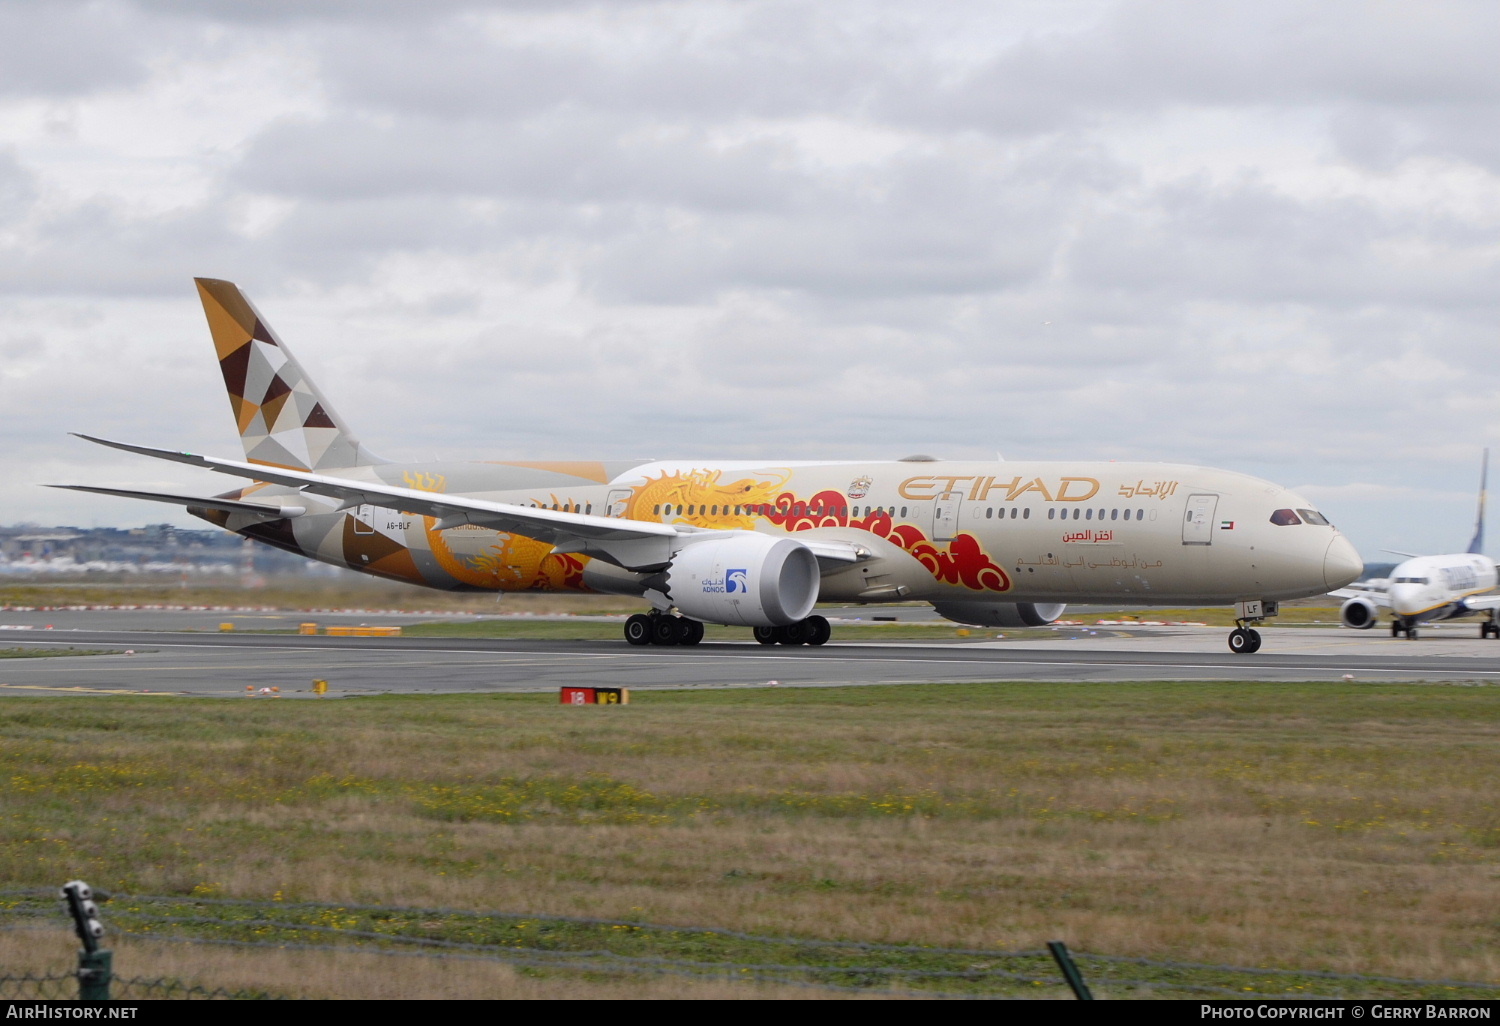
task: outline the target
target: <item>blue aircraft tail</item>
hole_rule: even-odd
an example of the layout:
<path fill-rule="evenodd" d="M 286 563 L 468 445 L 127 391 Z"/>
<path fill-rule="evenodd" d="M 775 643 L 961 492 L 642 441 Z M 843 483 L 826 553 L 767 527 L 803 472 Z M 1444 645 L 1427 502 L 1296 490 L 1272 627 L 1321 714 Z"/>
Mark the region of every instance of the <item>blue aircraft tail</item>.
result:
<path fill-rule="evenodd" d="M 1485 514 L 1488 456 L 1489 449 L 1485 448 L 1483 458 L 1478 511 L 1474 536 L 1467 550 L 1468 553 L 1475 554 L 1481 553 L 1483 546 L 1483 541 Z"/>

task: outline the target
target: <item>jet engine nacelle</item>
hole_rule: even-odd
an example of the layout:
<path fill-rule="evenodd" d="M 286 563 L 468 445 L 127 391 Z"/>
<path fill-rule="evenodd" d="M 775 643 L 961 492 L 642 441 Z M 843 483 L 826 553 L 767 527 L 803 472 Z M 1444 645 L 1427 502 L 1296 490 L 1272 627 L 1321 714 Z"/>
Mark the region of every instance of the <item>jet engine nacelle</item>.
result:
<path fill-rule="evenodd" d="M 677 553 L 668 568 L 646 582 L 648 590 L 661 592 L 682 614 L 693 619 L 720 624 L 759 627 L 786 626 L 807 618 L 818 598 L 821 572 L 812 551 L 795 540 L 738 530 L 691 543 Z"/>
<path fill-rule="evenodd" d="M 1038 627 L 1052 623 L 1062 615 L 1066 604 L 1012 603 L 993 603 L 985 604 L 963 603 L 934 603 L 935 610 L 944 618 L 960 623 L 991 627 Z"/>
<path fill-rule="evenodd" d="M 1375 625 L 1378 615 L 1378 608 L 1376 604 L 1367 598 L 1357 597 L 1346 600 L 1340 608 L 1340 618 L 1344 626 L 1355 629 L 1370 629 Z"/>

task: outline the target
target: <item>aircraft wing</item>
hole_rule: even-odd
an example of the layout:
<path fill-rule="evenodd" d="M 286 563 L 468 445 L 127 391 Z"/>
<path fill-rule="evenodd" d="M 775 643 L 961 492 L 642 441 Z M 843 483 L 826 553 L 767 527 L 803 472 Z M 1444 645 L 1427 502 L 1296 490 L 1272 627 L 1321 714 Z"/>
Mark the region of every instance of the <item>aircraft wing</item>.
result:
<path fill-rule="evenodd" d="M 78 485 L 51 485 L 50 487 L 153 501 L 184 506 L 219 510 L 232 513 L 243 513 L 288 518 L 299 516 L 307 511 L 304 506 L 271 504 L 211 497 L 182 496 L 173 494 Z"/>
<path fill-rule="evenodd" d="M 437 530 L 473 523 L 554 544 L 558 551 L 599 556 L 631 570 L 665 566 L 679 548 L 697 536 L 722 534 L 712 529 L 588 515 L 405 488 L 374 481 L 359 481 L 310 472 L 142 446 L 77 434 L 81 438 L 106 446 L 247 479 L 275 483 L 339 501 L 341 509 L 367 504 L 438 519 Z M 866 556 L 852 543 L 832 540 L 804 541 L 826 569 L 826 562 L 849 563 Z"/>
<path fill-rule="evenodd" d="M 1357 582 L 1353 585 L 1330 592 L 1329 596 L 1345 599 L 1361 598 L 1381 607 L 1388 607 L 1390 603 L 1389 595 L 1382 582 L 1380 586 L 1368 586 L 1375 582 Z"/>

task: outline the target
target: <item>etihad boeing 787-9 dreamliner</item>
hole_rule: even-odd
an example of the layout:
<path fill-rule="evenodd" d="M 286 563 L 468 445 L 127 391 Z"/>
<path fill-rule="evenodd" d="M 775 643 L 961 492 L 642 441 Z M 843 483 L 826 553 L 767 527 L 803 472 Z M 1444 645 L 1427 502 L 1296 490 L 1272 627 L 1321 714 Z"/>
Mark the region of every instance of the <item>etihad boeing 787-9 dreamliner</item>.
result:
<path fill-rule="evenodd" d="M 1059 618 L 1066 604 L 1235 604 L 1238 624 L 1228 638 L 1233 652 L 1255 652 L 1262 642 L 1253 625 L 1274 614 L 1278 601 L 1324 594 L 1356 580 L 1363 566 L 1354 548 L 1308 501 L 1271 482 L 1224 470 L 1161 463 L 940 461 L 922 455 L 887 461 L 534 461 L 403 463 L 378 458 L 358 440 L 247 298 L 230 282 L 200 278 L 197 283 L 244 450 L 244 462 L 89 438 L 101 444 L 247 479 L 247 486 L 213 498 L 75 485 L 78 490 L 172 503 L 228 530 L 298 554 L 385 578 L 446 590 L 577 590 L 641 596 L 652 608 L 627 620 L 624 635 L 631 644 L 696 644 L 706 623 L 749 627 L 762 644 L 823 644 L 831 634 L 827 619 L 812 612 L 816 602 L 871 603 L 922 600 L 956 623 L 992 626 L 1043 625 Z"/>

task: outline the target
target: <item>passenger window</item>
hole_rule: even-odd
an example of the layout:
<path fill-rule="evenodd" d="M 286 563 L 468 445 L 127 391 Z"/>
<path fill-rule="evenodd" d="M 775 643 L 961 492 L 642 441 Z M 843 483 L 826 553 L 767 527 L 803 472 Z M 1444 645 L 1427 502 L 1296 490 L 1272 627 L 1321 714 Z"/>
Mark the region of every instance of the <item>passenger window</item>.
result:
<path fill-rule="evenodd" d="M 1056 508 L 1049 508 L 1048 513 L 1048 519 L 1051 520 L 1055 518 Z"/>
<path fill-rule="evenodd" d="M 1076 520 L 1080 519 L 1081 510 L 1077 508 L 1073 509 L 1072 519 Z"/>
<path fill-rule="evenodd" d="M 987 507 L 985 513 L 986 519 L 993 519 L 994 509 Z"/>
<path fill-rule="evenodd" d="M 1140 520 L 1144 518 L 1144 509 L 1137 509 L 1136 514 L 1136 519 Z"/>
<path fill-rule="evenodd" d="M 1305 522 L 1312 525 L 1323 526 L 1330 526 L 1328 520 L 1321 514 L 1315 511 L 1306 509 L 1298 509 L 1297 511 Z"/>
<path fill-rule="evenodd" d="M 1030 508 L 1028 507 L 1024 509 L 1023 515 L 1022 519 L 1029 519 L 1030 515 Z"/>
<path fill-rule="evenodd" d="M 904 518 L 907 516 L 907 507 L 902 507 L 901 509 L 900 516 Z"/>
<path fill-rule="evenodd" d="M 1271 514 L 1270 519 L 1271 523 L 1278 526 L 1285 526 L 1300 525 L 1302 521 L 1294 510 L 1288 509 L 1278 509 Z"/>
<path fill-rule="evenodd" d="M 1085 520 L 1092 520 L 1093 516 L 1093 509 L 1089 509 L 1086 511 Z"/>
<path fill-rule="evenodd" d="M 1118 519 L 1119 511 L 1118 509 L 1111 510 L 1111 515 L 1110 519 L 1113 521 Z"/>

